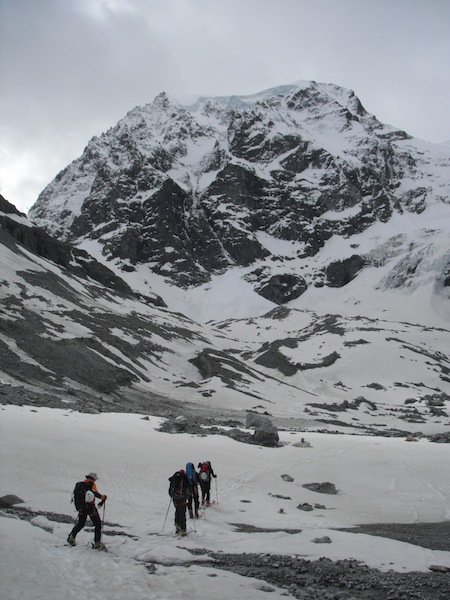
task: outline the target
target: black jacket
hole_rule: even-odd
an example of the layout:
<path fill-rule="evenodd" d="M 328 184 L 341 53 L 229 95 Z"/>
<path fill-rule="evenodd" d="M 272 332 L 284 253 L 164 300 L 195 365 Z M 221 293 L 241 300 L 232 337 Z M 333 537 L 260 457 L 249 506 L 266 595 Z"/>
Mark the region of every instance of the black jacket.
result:
<path fill-rule="evenodd" d="M 183 472 L 177 471 L 173 476 L 168 479 L 170 483 L 168 492 L 170 496 L 176 504 L 181 504 L 186 503 L 191 495 L 191 487 L 187 475 Z"/>

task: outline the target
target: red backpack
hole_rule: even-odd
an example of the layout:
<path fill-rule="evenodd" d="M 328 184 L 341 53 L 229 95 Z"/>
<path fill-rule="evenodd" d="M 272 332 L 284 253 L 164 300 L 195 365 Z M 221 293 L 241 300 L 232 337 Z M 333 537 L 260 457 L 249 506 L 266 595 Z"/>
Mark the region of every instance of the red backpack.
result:
<path fill-rule="evenodd" d="M 200 479 L 203 481 L 208 481 L 210 478 L 210 467 L 208 462 L 204 462 L 201 464 L 200 471 Z"/>

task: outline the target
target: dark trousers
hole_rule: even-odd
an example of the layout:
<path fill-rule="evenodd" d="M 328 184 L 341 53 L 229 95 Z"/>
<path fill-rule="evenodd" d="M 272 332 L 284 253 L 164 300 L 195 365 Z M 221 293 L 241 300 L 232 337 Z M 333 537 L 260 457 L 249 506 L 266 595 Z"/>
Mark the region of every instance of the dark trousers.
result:
<path fill-rule="evenodd" d="M 195 486 L 193 491 L 193 495 L 190 496 L 188 500 L 188 508 L 190 516 L 192 517 L 193 513 L 193 505 L 194 503 L 195 515 L 198 516 L 199 504 L 199 497 L 198 488 L 199 487 Z"/>
<path fill-rule="evenodd" d="M 184 529 L 186 532 L 186 502 L 180 502 L 178 503 L 174 501 L 175 511 L 175 527 L 178 529 Z"/>
<path fill-rule="evenodd" d="M 94 534 L 94 542 L 100 542 L 101 536 L 101 520 L 98 512 L 95 507 L 93 514 L 89 514 L 86 512 L 79 512 L 78 520 L 70 535 L 75 538 L 79 531 L 83 529 L 86 523 L 87 517 L 89 516 L 95 529 Z"/>
<path fill-rule="evenodd" d="M 175 525 L 177 529 L 186 530 L 186 502 L 176 503 L 174 500 L 175 512 Z"/>
<path fill-rule="evenodd" d="M 200 488 L 201 486 L 202 496 L 202 504 L 206 503 L 205 502 L 205 500 L 208 504 L 210 501 L 210 492 L 211 482 L 210 480 L 208 481 L 201 481 Z"/>

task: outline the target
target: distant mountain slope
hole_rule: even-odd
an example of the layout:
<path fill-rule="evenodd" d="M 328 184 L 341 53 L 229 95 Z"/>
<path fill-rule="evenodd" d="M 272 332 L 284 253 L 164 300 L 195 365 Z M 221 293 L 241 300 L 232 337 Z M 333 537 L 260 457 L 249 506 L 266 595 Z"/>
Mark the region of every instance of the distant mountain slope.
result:
<path fill-rule="evenodd" d="M 135 295 L 126 283 L 109 269 L 95 260 L 84 251 L 66 243 L 57 240 L 38 227 L 34 227 L 31 222 L 2 196 L 0 194 L 0 222 L 3 241 L 14 247 L 11 243 L 10 237 L 42 258 L 50 260 L 73 274 L 83 278 L 90 278 L 119 293 Z M 4 232 L 10 236 L 3 236 Z"/>
<path fill-rule="evenodd" d="M 236 296 L 245 285 L 255 291 L 254 304 L 237 317 L 260 313 L 265 300 L 272 306 L 289 303 L 300 308 L 315 308 L 317 300 L 326 307 L 334 301 L 336 289 L 345 287 L 358 304 L 366 299 L 359 281 L 364 270 L 373 274 L 363 282 L 373 290 L 400 289 L 409 294 L 426 282 L 428 297 L 420 312 L 427 312 L 433 304 L 444 321 L 450 317 L 445 305 L 449 298 L 450 148 L 417 140 L 367 113 L 354 93 L 329 83 L 301 82 L 247 97 L 201 98 L 184 106 L 162 93 L 150 104 L 132 109 L 116 126 L 90 141 L 81 157 L 68 166 L 46 187 L 29 213 L 29 218 L 55 236 L 85 249 L 122 275 L 133 288 L 153 288 L 155 275 L 179 289 L 191 290 L 193 286 L 209 286 L 211 278 L 237 269 L 239 279 Z M 185 313 L 196 316 L 187 291 Z M 218 311 L 210 311 L 215 319 L 230 315 Z M 170 292 L 163 298 L 170 305 Z"/>
<path fill-rule="evenodd" d="M 0 396 L 2 403 L 55 406 L 85 411 L 138 412 L 164 416 L 196 415 L 205 423 L 223 422 L 232 417 L 244 422 L 248 410 L 271 414 L 283 426 L 402 435 L 408 432 L 439 432 L 448 427 L 450 404 L 450 361 L 448 355 L 449 329 L 364 317 L 353 317 L 278 307 L 261 316 L 248 319 L 234 319 L 201 325 L 160 305 L 157 297 L 149 298 L 136 293 L 86 253 L 56 240 L 35 226 L 0 197 Z"/>

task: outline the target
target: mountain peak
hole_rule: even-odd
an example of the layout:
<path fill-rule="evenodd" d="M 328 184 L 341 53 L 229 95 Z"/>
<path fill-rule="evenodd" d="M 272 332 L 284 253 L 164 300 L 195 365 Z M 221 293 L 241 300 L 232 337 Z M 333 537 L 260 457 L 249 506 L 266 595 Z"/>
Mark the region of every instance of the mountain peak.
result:
<path fill-rule="evenodd" d="M 133 109 L 115 127 L 89 143 L 82 157 L 70 165 L 41 193 L 29 217 L 62 239 L 92 250 L 131 282 L 133 273 L 145 272 L 185 291 L 193 286 L 206 285 L 214 278 L 235 269 L 243 286 L 250 287 L 257 298 L 255 305 L 265 307 L 288 303 L 306 307 L 329 288 L 357 289 L 357 279 L 376 263 L 391 268 L 412 240 L 423 238 L 421 230 L 432 228 L 435 233 L 436 266 L 441 246 L 437 242 L 446 235 L 441 225 L 448 216 L 447 199 L 450 195 L 450 164 L 448 147 L 415 140 L 402 131 L 382 123 L 364 109 L 354 92 L 332 84 L 301 81 L 246 96 L 200 97 L 190 104 L 180 103 L 161 92 L 152 103 Z M 393 278 L 409 290 L 408 278 Z M 388 240 L 402 239 L 401 250 Z M 377 280 L 391 281 L 386 271 Z"/>
<path fill-rule="evenodd" d="M 156 96 L 153 101 L 153 106 L 158 109 L 167 110 L 173 103 L 173 102 L 166 92 L 163 91 Z"/>

